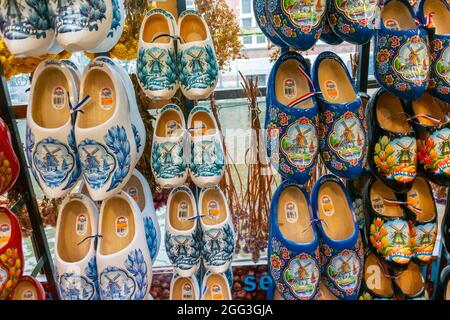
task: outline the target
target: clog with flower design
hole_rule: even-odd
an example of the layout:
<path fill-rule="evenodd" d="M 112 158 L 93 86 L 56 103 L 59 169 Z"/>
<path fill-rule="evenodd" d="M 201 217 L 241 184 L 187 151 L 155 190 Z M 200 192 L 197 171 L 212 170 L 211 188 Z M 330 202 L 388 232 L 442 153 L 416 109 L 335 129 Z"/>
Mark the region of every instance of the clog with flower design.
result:
<path fill-rule="evenodd" d="M 10 132 L 8 127 L 1 117 L 0 120 L 0 195 L 9 191 L 16 181 L 19 175 L 20 171 L 20 166 L 19 162 L 12 145 L 12 141 Z"/>
<path fill-rule="evenodd" d="M 315 166 L 318 149 L 318 142 L 316 129 L 318 121 L 318 107 L 315 97 L 315 90 L 309 72 L 309 66 L 301 55 L 291 50 L 282 54 L 275 64 L 270 75 L 268 88 L 265 127 L 267 131 L 266 143 L 267 152 L 278 172 L 286 179 L 302 184 L 306 183 L 311 177 Z"/>
<path fill-rule="evenodd" d="M 363 104 L 347 68 L 342 60 L 334 52 L 323 52 L 315 60 L 312 73 L 315 88 L 319 91 L 317 95 L 320 113 L 319 118 L 319 150 L 326 166 L 331 172 L 345 179 L 355 179 L 359 177 L 365 164 L 367 143 L 366 139 L 366 124 Z"/>
<path fill-rule="evenodd" d="M 359 300 L 394 300 L 395 296 L 395 293 L 391 277 L 389 270 L 373 252 L 370 248 L 366 251 L 365 258 L 363 278 L 361 285 L 360 295 Z"/>
<path fill-rule="evenodd" d="M 355 44 L 361 45 L 370 41 L 375 31 L 376 23 L 380 13 L 379 4 L 380 0 L 365 0 L 359 1 L 337 0 L 331 0 L 329 3 L 329 8 L 327 15 L 329 23 L 335 34 L 336 34 L 345 41 Z"/>
<path fill-rule="evenodd" d="M 7 208 L 0 207 L 0 300 L 5 300 L 18 284 L 23 272 L 24 261 L 22 247 L 22 240 L 21 229 L 18 218 Z"/>
<path fill-rule="evenodd" d="M 11 300 L 46 300 L 46 296 L 45 291 L 41 283 L 35 278 L 31 276 L 26 275 L 21 277 L 19 282 L 14 290 L 11 294 L 9 298 Z"/>
<path fill-rule="evenodd" d="M 409 117 L 410 122 L 416 133 L 417 147 L 417 162 L 418 172 L 427 177 L 431 181 L 439 185 L 450 186 L 450 122 L 448 117 L 445 112 L 445 106 L 443 102 L 426 93 L 420 98 L 413 101 L 409 101 L 405 103 L 405 110 Z"/>
<path fill-rule="evenodd" d="M 256 21 L 259 27 L 265 36 L 275 45 L 279 47 L 285 47 L 288 45 L 283 41 L 281 40 L 268 20 L 267 12 L 265 9 L 265 0 L 253 0 L 253 9 Z"/>
<path fill-rule="evenodd" d="M 380 29 L 376 29 L 375 36 L 374 63 L 375 69 L 375 77 L 379 84 L 386 90 L 405 100 L 414 100 L 423 95 L 428 85 L 430 68 L 430 58 L 428 40 L 428 34 L 423 25 L 419 24 L 413 9 L 407 0 L 387 0 L 381 12 L 381 21 Z"/>
<path fill-rule="evenodd" d="M 327 5 L 326 0 L 314 0 L 310 1 L 298 0 L 267 0 L 265 9 L 269 22 L 281 40 L 291 47 L 302 51 L 310 49 L 316 43 L 320 36 L 325 20 L 325 14 Z"/>
<path fill-rule="evenodd" d="M 450 4 L 444 0 L 423 0 L 419 2 L 418 15 L 423 24 L 428 24 L 428 27 L 434 28 L 434 32 L 430 32 L 431 65 L 430 68 L 430 79 L 428 87 L 428 92 L 432 95 L 446 102 L 450 102 L 450 71 L 448 64 L 450 53 L 450 29 L 449 25 L 450 15 Z"/>
<path fill-rule="evenodd" d="M 366 110 L 366 117 L 369 124 L 369 128 L 368 135 L 369 139 L 368 162 L 372 172 L 382 181 L 397 192 L 403 193 L 409 190 L 417 174 L 417 150 L 415 134 L 404 111 L 404 104 L 401 99 L 380 88 L 371 98 Z"/>
<path fill-rule="evenodd" d="M 321 239 L 320 244 L 321 253 L 320 264 L 322 267 L 322 280 L 331 293 L 341 300 L 353 300 L 357 299 L 362 277 L 364 254 L 363 242 L 361 240 L 357 221 L 352 207 L 352 203 L 347 189 L 340 179 L 334 175 L 329 174 L 321 177 L 314 185 L 311 194 L 311 205 L 313 214 L 318 226 L 318 233 Z"/>
<path fill-rule="evenodd" d="M 292 182 L 283 181 L 276 191 L 271 202 L 269 225 L 269 245 L 268 249 L 269 263 L 269 271 L 278 292 L 285 300 L 316 300 L 320 295 L 319 285 L 320 281 L 320 260 L 319 241 L 310 206 L 308 194 L 304 188 Z"/>
<path fill-rule="evenodd" d="M 329 20 L 328 18 L 325 18 L 324 25 L 322 32 L 320 36 L 320 40 L 328 44 L 333 45 L 337 45 L 342 43 L 343 41 L 333 30 L 330 25 Z"/>
<path fill-rule="evenodd" d="M 382 182 L 375 178 L 371 178 L 364 190 L 363 201 L 365 215 L 366 238 L 374 250 L 374 253 L 389 267 L 395 269 L 404 269 L 411 260 L 413 253 L 410 246 L 411 237 L 408 223 L 405 211 L 402 205 L 406 203 L 406 199 L 405 195 L 396 193 Z"/>

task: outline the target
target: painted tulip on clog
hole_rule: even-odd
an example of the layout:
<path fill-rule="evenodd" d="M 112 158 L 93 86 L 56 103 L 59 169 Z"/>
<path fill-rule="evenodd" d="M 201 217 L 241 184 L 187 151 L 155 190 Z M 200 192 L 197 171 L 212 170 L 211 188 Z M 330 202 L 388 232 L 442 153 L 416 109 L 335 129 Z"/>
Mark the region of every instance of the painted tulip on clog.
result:
<path fill-rule="evenodd" d="M 0 300 L 6 299 L 11 292 L 15 289 L 23 273 L 24 259 L 22 249 L 22 242 L 21 227 L 17 218 L 8 208 L 0 207 Z"/>
<path fill-rule="evenodd" d="M 99 201 L 119 192 L 127 182 L 133 171 L 137 158 L 137 147 L 132 126 L 132 120 L 130 107 L 125 85 L 120 74 L 114 66 L 106 62 L 93 60 L 86 68 L 82 78 L 80 95 L 85 101 L 82 112 L 77 114 L 75 125 L 75 133 L 84 179 L 91 198 L 95 201 Z"/>
<path fill-rule="evenodd" d="M 146 300 L 149 294 L 152 278 L 152 263 L 149 250 L 146 239 L 145 228 L 141 212 L 136 202 L 125 191 L 108 198 L 102 202 L 99 221 L 99 234 L 103 237 L 99 237 L 96 257 L 98 269 L 98 277 L 100 296 L 102 300 Z"/>
<path fill-rule="evenodd" d="M 375 31 L 375 44 L 374 55 L 375 77 L 379 84 L 386 90 L 405 100 L 414 100 L 423 95 L 428 85 L 430 66 L 430 58 L 427 33 L 422 25 L 418 25 L 413 9 L 410 5 L 407 0 L 387 0 L 381 12 L 381 27 Z"/>
<path fill-rule="evenodd" d="M 430 94 L 446 102 L 450 102 L 450 72 L 449 65 L 450 55 L 450 4 L 443 0 L 423 0 L 419 3 L 418 12 L 419 18 L 424 24 L 428 22 L 430 28 L 435 28 L 434 32 L 430 32 L 431 65 L 430 68 L 430 81 L 427 89 Z"/>
<path fill-rule="evenodd" d="M 111 29 L 113 17 L 112 0 L 102 0 L 90 1 L 76 0 L 68 1 L 59 1 L 58 10 L 58 14 L 56 24 L 56 39 L 65 50 L 72 52 L 86 50 L 92 50 L 99 46 L 104 41 Z"/>
<path fill-rule="evenodd" d="M 48 5 L 48 1 L 42 0 L 29 1 L 23 0 L 16 0 L 14 1 L 3 1 L 1 6 L 4 6 L 2 29 L 2 37 L 10 53 L 18 57 L 39 56 L 47 53 L 47 50 L 52 47 L 55 39 L 55 33 L 51 26 L 51 18 Z"/>
<path fill-rule="evenodd" d="M 216 273 L 225 273 L 230 267 L 235 247 L 236 239 L 231 214 L 228 206 L 228 202 L 224 194 L 221 189 L 217 187 L 201 189 L 198 201 L 198 209 L 200 217 L 200 222 L 202 233 L 202 254 L 203 262 L 207 270 Z"/>
<path fill-rule="evenodd" d="M 32 173 L 47 198 L 59 198 L 69 193 L 78 180 L 81 170 L 75 139 L 71 114 L 71 108 L 78 100 L 78 85 L 79 81 L 77 71 L 72 68 L 72 64 L 54 60 L 46 60 L 39 64 L 34 74 L 32 82 L 27 113 L 26 153 L 28 164 L 31 168 Z"/>
<path fill-rule="evenodd" d="M 21 277 L 19 282 L 9 298 L 11 300 L 46 300 L 46 296 L 45 291 L 41 283 L 35 278 L 31 276 L 26 275 Z"/>
<path fill-rule="evenodd" d="M 277 290 L 285 300 L 316 300 L 320 295 L 319 291 L 320 273 L 320 262 L 319 239 L 313 219 L 308 194 L 304 188 L 292 182 L 284 181 L 277 189 L 272 200 L 270 209 L 268 257 L 269 271 L 275 283 Z"/>
<path fill-rule="evenodd" d="M 147 12 L 141 25 L 139 37 L 139 44 L 137 60 L 137 76 L 140 86 L 148 98 L 155 100 L 164 100 L 171 99 L 179 88 L 177 63 L 174 39 L 175 39 L 176 25 L 175 19 L 171 13 L 162 9 L 154 9 Z"/>
<path fill-rule="evenodd" d="M 201 300 L 231 300 L 233 299 L 230 286 L 226 276 L 222 273 L 215 273 L 208 271 L 205 275 L 203 279 L 201 290 L 202 293 Z"/>
<path fill-rule="evenodd" d="M 223 138 L 211 109 L 201 106 L 197 106 L 191 110 L 188 120 L 188 129 L 191 135 L 190 139 L 191 143 L 191 160 L 189 166 L 190 177 L 197 186 L 202 188 L 214 186 L 220 183 L 224 174 L 225 162 L 225 158 L 223 142 Z"/>
<path fill-rule="evenodd" d="M 378 179 L 372 178 L 366 186 L 364 191 L 363 202 L 366 218 L 366 233 L 367 243 L 370 243 L 376 255 L 382 259 L 385 264 L 394 269 L 403 269 L 410 261 L 412 257 L 412 252 L 410 246 L 410 233 L 406 215 L 402 205 L 405 201 L 404 195 L 397 194 Z"/>
<path fill-rule="evenodd" d="M 189 277 L 196 273 L 200 264 L 200 257 L 202 248 L 201 239 L 202 236 L 198 227 L 197 220 L 198 219 L 197 208 L 192 190 L 185 186 L 181 186 L 172 190 L 169 196 L 167 203 L 165 246 L 169 260 L 178 274 L 183 277 Z"/>
<path fill-rule="evenodd" d="M 278 171 L 284 178 L 302 184 L 306 183 L 311 177 L 316 161 L 318 150 L 318 141 L 316 129 L 318 122 L 318 106 L 314 95 L 315 91 L 309 73 L 309 67 L 301 55 L 292 51 L 287 51 L 277 60 L 270 74 L 268 85 L 265 127 L 267 131 L 267 152 Z"/>
<path fill-rule="evenodd" d="M 200 300 L 201 294 L 198 280 L 195 275 L 188 277 L 182 277 L 176 274 L 175 273 L 171 281 L 170 288 L 170 296 L 169 300 Z"/>
<path fill-rule="evenodd" d="M 124 186 L 123 191 L 129 194 L 137 203 L 141 211 L 144 222 L 146 238 L 152 261 L 154 262 L 159 251 L 161 239 L 160 228 L 156 214 L 151 190 L 148 182 L 144 176 L 136 169 L 135 169 L 127 184 Z"/>
<path fill-rule="evenodd" d="M 275 45 L 279 47 L 287 47 L 286 43 L 280 39 L 276 32 L 268 20 L 267 12 L 265 8 L 265 0 L 253 0 L 253 10 L 257 24 L 263 33 L 269 40 L 271 42 Z"/>
<path fill-rule="evenodd" d="M 312 190 L 311 197 L 311 204 L 314 218 L 318 220 L 318 232 L 321 238 L 320 244 L 322 256 L 321 261 L 323 280 L 330 292 L 340 299 L 349 300 L 353 300 L 357 299 L 362 276 L 364 252 L 363 245 L 359 235 L 358 225 L 353 211 L 350 197 L 346 188 L 339 178 L 333 175 L 323 175 L 315 184 Z"/>
<path fill-rule="evenodd" d="M 420 266 L 411 261 L 406 270 L 402 271 L 398 271 L 394 272 L 394 279 L 393 283 L 396 290 L 398 298 L 402 300 L 429 300 L 428 295 L 426 288 L 426 283 L 423 275 Z"/>
<path fill-rule="evenodd" d="M 409 190 L 417 174 L 416 167 L 417 160 L 416 149 L 416 140 L 414 132 L 408 121 L 408 119 L 404 112 L 403 103 L 399 98 L 380 88 L 372 97 L 366 109 L 366 116 L 369 123 L 369 129 L 368 133 L 369 141 L 368 162 L 372 172 L 386 184 L 397 192 L 403 193 Z"/>
<path fill-rule="evenodd" d="M 329 0 L 329 9 L 327 13 L 328 20 L 332 29 L 339 37 L 348 42 L 360 45 L 364 44 L 370 41 L 375 31 L 376 25 L 380 12 L 379 4 L 380 0 L 363 0 L 359 1 L 347 0 Z"/>
<path fill-rule="evenodd" d="M 320 40 L 328 44 L 333 45 L 337 45 L 342 43 L 344 41 L 334 32 L 329 23 L 328 18 L 324 18 L 324 24 L 321 35 L 320 36 Z"/>
<path fill-rule="evenodd" d="M 184 96 L 191 100 L 207 99 L 217 86 L 219 68 L 212 39 L 209 28 L 204 19 L 197 11 L 187 10 L 180 14 L 178 22 L 178 33 L 179 38 L 178 43 L 178 62 L 179 78 L 181 90 Z"/>
<path fill-rule="evenodd" d="M 391 276 L 388 269 L 370 249 L 366 251 L 365 257 L 363 277 L 361 285 L 360 296 L 359 300 L 394 300 L 395 296 L 394 288 L 392 283 Z"/>
<path fill-rule="evenodd" d="M 56 271 L 56 279 L 62 300 L 95 300 L 99 299 L 97 270 L 95 246 L 95 236 L 97 235 L 98 221 L 98 210 L 94 202 L 87 196 L 83 194 L 72 194 L 67 196 L 59 207 L 58 219 L 55 240 L 55 250 L 54 259 Z"/>
<path fill-rule="evenodd" d="M 0 195 L 8 192 L 15 183 L 19 175 L 20 171 L 20 166 L 19 161 L 17 157 L 13 148 L 12 143 L 11 135 L 9 129 L 1 117 L 0 119 Z"/>
<path fill-rule="evenodd" d="M 266 13 L 269 18 L 269 22 L 280 38 L 291 47 L 302 51 L 310 49 L 318 40 L 324 24 L 326 7 L 327 7 L 327 0 L 315 0 L 311 1 L 299 0 L 267 0 L 265 9 Z"/>
<path fill-rule="evenodd" d="M 318 96 L 320 114 L 319 121 L 319 150 L 326 166 L 333 173 L 345 179 L 355 179 L 359 177 L 365 165 L 367 142 L 366 133 L 367 129 L 362 101 L 354 85 L 351 77 L 343 61 L 335 54 L 331 52 L 323 52 L 316 58 L 313 68 L 313 79 L 315 88 L 319 91 Z"/>
<path fill-rule="evenodd" d="M 162 188 L 172 188 L 181 185 L 186 181 L 188 174 L 188 166 L 190 154 L 190 148 L 188 145 L 188 135 L 186 132 L 186 128 L 184 116 L 180 108 L 173 104 L 168 104 L 161 109 L 155 125 L 155 131 L 153 137 L 151 160 L 151 168 L 156 181 Z"/>

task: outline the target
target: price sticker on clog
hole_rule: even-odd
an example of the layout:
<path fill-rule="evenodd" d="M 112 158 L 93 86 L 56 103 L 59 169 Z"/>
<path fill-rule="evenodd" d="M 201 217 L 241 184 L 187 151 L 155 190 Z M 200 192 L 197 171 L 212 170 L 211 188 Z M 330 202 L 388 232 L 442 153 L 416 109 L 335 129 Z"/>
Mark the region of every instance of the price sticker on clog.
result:
<path fill-rule="evenodd" d="M 291 201 L 289 202 L 287 202 L 285 206 L 285 211 L 286 219 L 289 223 L 293 223 L 297 222 L 298 218 L 297 207 L 295 203 Z"/>
<path fill-rule="evenodd" d="M 57 86 L 53 88 L 52 93 L 52 105 L 54 109 L 60 110 L 65 107 L 66 101 L 66 93 L 65 89 L 61 86 Z"/>
<path fill-rule="evenodd" d="M 185 283 L 182 288 L 182 300 L 194 300 L 193 292 L 192 287 L 192 285 L 188 283 Z"/>
<path fill-rule="evenodd" d="M 288 99 L 292 99 L 297 96 L 296 84 L 294 79 L 289 79 L 291 78 L 284 80 L 284 96 Z"/>
<path fill-rule="evenodd" d="M 381 214 L 383 214 L 385 210 L 384 200 L 383 199 L 380 195 L 376 194 L 371 196 L 371 201 L 373 209 L 377 212 Z"/>
<path fill-rule="evenodd" d="M 223 295 L 221 286 L 217 284 L 213 284 L 215 285 L 212 285 L 211 290 L 212 296 L 212 300 L 223 300 Z"/>
<path fill-rule="evenodd" d="M 129 187 L 127 191 L 127 192 L 137 203 L 139 200 L 139 193 L 137 188 L 135 187 Z"/>
<path fill-rule="evenodd" d="M 329 217 L 333 216 L 335 212 L 334 205 L 332 199 L 327 195 L 323 195 L 321 198 L 321 202 L 322 210 L 325 215 Z"/>
<path fill-rule="evenodd" d="M 76 221 L 76 233 L 78 236 L 82 236 L 86 234 L 88 225 L 88 218 L 86 214 L 82 213 L 78 215 Z"/>
<path fill-rule="evenodd" d="M 100 92 L 100 105 L 103 110 L 107 111 L 112 109 L 113 105 L 113 93 L 111 88 L 107 87 L 103 88 L 102 88 Z"/>
<path fill-rule="evenodd" d="M 187 219 L 188 219 L 188 209 L 189 207 L 187 202 L 185 201 L 181 201 L 178 206 L 178 217 L 179 221 L 183 221 Z"/>
<path fill-rule="evenodd" d="M 331 101 L 332 100 L 337 100 L 339 97 L 339 92 L 338 87 L 335 81 L 331 80 L 327 80 L 325 83 L 325 93 Z"/>
<path fill-rule="evenodd" d="M 218 217 L 220 213 L 219 206 L 218 202 L 214 200 L 210 200 L 208 203 L 207 209 L 208 211 L 208 215 L 211 219 L 215 220 L 219 218 Z"/>
<path fill-rule="evenodd" d="M 129 231 L 129 229 L 128 218 L 124 216 L 120 216 L 116 218 L 115 224 L 116 234 L 117 236 L 122 238 L 127 236 Z"/>

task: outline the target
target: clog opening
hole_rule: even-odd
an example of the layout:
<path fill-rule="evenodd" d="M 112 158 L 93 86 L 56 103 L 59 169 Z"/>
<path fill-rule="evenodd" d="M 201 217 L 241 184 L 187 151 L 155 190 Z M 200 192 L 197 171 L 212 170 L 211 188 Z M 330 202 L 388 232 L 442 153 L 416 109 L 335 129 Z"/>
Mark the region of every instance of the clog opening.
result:
<path fill-rule="evenodd" d="M 394 294 L 391 280 L 385 275 L 385 271 L 379 266 L 379 261 L 374 254 L 370 254 L 365 260 L 364 275 L 364 280 L 368 289 L 372 291 L 377 295 L 383 297 L 390 297 Z"/>
<path fill-rule="evenodd" d="M 417 29 L 417 25 L 411 13 L 406 5 L 402 2 L 397 0 L 393 0 L 386 4 L 383 8 L 381 14 L 382 21 L 385 27 L 389 29 L 396 30 L 413 30 Z"/>
<path fill-rule="evenodd" d="M 169 216 L 170 224 L 175 230 L 184 231 L 190 230 L 194 227 L 195 223 L 195 219 L 189 220 L 187 219 L 195 217 L 195 205 L 192 200 L 188 193 L 180 191 L 175 193 L 171 199 L 169 212 Z"/>
<path fill-rule="evenodd" d="M 275 85 L 275 92 L 277 100 L 281 103 L 286 106 L 307 94 L 311 91 L 307 79 L 298 69 L 300 66 L 296 60 L 290 59 L 281 64 L 276 74 Z M 309 108 L 313 107 L 313 103 L 312 99 L 308 99 L 294 106 L 297 108 Z"/>
<path fill-rule="evenodd" d="M 6 213 L 1 210 L 0 211 L 0 226 L 2 233 L 2 237 L 0 237 L 0 249 L 1 249 L 6 246 L 9 242 L 11 236 L 12 230 L 11 221 L 9 217 Z"/>
<path fill-rule="evenodd" d="M 383 183 L 380 181 L 376 181 L 372 186 L 370 190 L 370 202 L 372 207 L 374 211 L 383 216 L 394 217 L 404 217 L 404 212 L 398 204 L 387 203 L 383 200 L 389 200 L 396 201 L 397 199 L 394 191 L 389 188 Z"/>
<path fill-rule="evenodd" d="M 425 93 L 422 97 L 412 102 L 412 107 L 415 115 L 428 115 L 434 118 L 439 120 L 443 123 L 446 122 L 446 117 L 441 106 L 437 100 L 429 94 Z M 427 117 L 417 117 L 417 120 L 421 123 L 428 126 L 434 126 L 438 124 Z"/>
<path fill-rule="evenodd" d="M 120 197 L 114 197 L 107 200 L 107 203 L 104 205 L 101 229 L 99 233 L 102 237 L 99 250 L 102 255 L 110 255 L 120 251 L 127 247 L 133 240 L 135 233 L 135 224 L 133 211 L 128 201 Z"/>
<path fill-rule="evenodd" d="M 424 280 L 420 268 L 417 264 L 411 262 L 406 270 L 400 273 L 400 275 L 394 280 L 404 294 L 411 296 L 414 296 L 420 293 L 420 292 L 424 286 Z"/>
<path fill-rule="evenodd" d="M 206 282 L 206 287 L 207 289 L 204 295 L 204 300 L 230 300 L 231 298 L 227 289 L 228 285 L 227 279 L 223 276 L 218 274 L 211 274 L 208 278 Z"/>
<path fill-rule="evenodd" d="M 199 298 L 195 296 L 194 285 L 192 282 L 191 278 L 184 278 L 180 277 L 175 280 L 172 291 L 172 300 L 196 300 Z"/>
<path fill-rule="evenodd" d="M 326 181 L 320 188 L 318 198 L 318 202 L 319 219 L 323 220 L 322 225 L 327 236 L 334 241 L 345 240 L 351 237 L 355 231 L 354 226 L 354 222 L 352 212 L 345 193 L 340 185 L 333 181 Z"/>
<path fill-rule="evenodd" d="M 83 109 L 83 113 L 78 114 L 79 119 L 78 122 L 78 126 L 83 129 L 96 127 L 104 123 L 112 117 L 116 108 L 116 97 L 117 99 L 116 89 L 111 78 L 105 71 L 97 69 L 92 69 L 86 77 L 82 90 L 84 96 L 90 96 L 91 100 L 86 105 Z"/>
<path fill-rule="evenodd" d="M 140 180 L 134 175 L 133 174 L 125 186 L 123 190 L 129 194 L 137 203 L 142 212 L 145 208 L 146 203 L 145 200 L 145 196 L 143 187 Z"/>
<path fill-rule="evenodd" d="M 189 129 L 192 136 L 203 135 L 212 135 L 216 134 L 217 129 L 214 123 L 214 121 L 209 113 L 204 111 L 198 111 L 193 115 L 189 124 Z"/>
<path fill-rule="evenodd" d="M 280 231 L 285 238 L 294 242 L 304 244 L 309 243 L 314 240 L 314 233 L 311 224 L 311 219 L 307 200 L 303 192 L 296 187 L 292 186 L 282 191 L 278 204 L 278 223 Z"/>
<path fill-rule="evenodd" d="M 87 237 L 92 236 L 94 232 L 92 226 L 92 222 L 88 214 L 88 209 L 80 200 L 72 200 L 65 205 L 59 218 L 60 220 L 60 228 L 58 234 L 58 243 L 57 247 L 58 253 L 61 259 L 66 262 L 71 263 L 77 262 L 83 259 L 88 254 L 91 244 L 92 239 L 85 240 Z"/>
<path fill-rule="evenodd" d="M 169 23 L 169 21 L 164 15 L 160 14 L 154 14 L 147 18 L 144 26 L 143 35 L 143 41 L 147 43 L 158 43 L 167 44 L 174 40 L 170 39 L 172 38 L 166 36 L 155 39 L 160 35 L 166 34 L 171 34 Z"/>
<path fill-rule="evenodd" d="M 430 13 L 434 13 L 432 17 L 432 25 L 435 29 L 435 34 L 443 34 L 447 35 L 450 34 L 450 12 L 446 5 L 442 1 L 438 0 L 426 0 L 424 4 L 424 13 L 427 17 Z"/>
<path fill-rule="evenodd" d="M 26 280 L 21 280 L 17 285 L 13 292 L 12 300 L 38 300 L 38 294 L 36 289 L 32 283 Z"/>
<path fill-rule="evenodd" d="M 422 213 L 417 213 L 417 221 L 422 222 L 426 222 L 430 221 L 434 219 L 436 214 L 433 196 L 431 192 L 425 179 L 421 177 L 417 177 L 414 182 L 411 189 L 408 191 L 407 195 L 408 203 L 410 203 L 416 208 L 422 209 Z M 414 210 L 411 211 L 415 212 Z"/>
<path fill-rule="evenodd" d="M 357 97 L 357 95 L 352 84 L 351 80 L 348 76 L 346 71 L 342 65 L 337 61 L 331 58 L 326 58 L 321 61 L 318 70 L 318 79 L 321 93 L 326 101 L 330 103 L 345 103 L 354 101 Z"/>
<path fill-rule="evenodd" d="M 383 92 L 378 98 L 377 102 L 375 106 L 376 116 L 378 124 L 384 129 L 393 132 L 405 133 L 413 131 L 411 127 L 404 112 L 401 102 L 399 98 L 387 92 Z"/>
<path fill-rule="evenodd" d="M 203 211 L 201 214 L 204 215 L 202 218 L 203 223 L 207 225 L 217 225 L 223 223 L 227 218 L 227 204 L 221 192 L 215 189 L 207 189 L 203 194 L 201 206 Z"/>
<path fill-rule="evenodd" d="M 184 133 L 182 123 L 183 123 L 179 113 L 173 110 L 166 110 L 159 118 L 155 132 L 157 137 L 176 137 L 180 136 Z"/>
<path fill-rule="evenodd" d="M 34 122 L 40 127 L 50 129 L 62 127 L 64 125 L 70 120 L 70 113 L 68 96 L 69 92 L 69 85 L 67 79 L 61 70 L 54 68 L 48 68 L 41 73 L 36 80 L 32 100 L 32 117 Z"/>
<path fill-rule="evenodd" d="M 203 22 L 200 17 L 194 15 L 190 15 L 184 17 L 181 22 L 180 31 L 180 36 L 182 40 L 186 43 L 199 41 L 203 41 L 207 40 L 207 31 Z"/>

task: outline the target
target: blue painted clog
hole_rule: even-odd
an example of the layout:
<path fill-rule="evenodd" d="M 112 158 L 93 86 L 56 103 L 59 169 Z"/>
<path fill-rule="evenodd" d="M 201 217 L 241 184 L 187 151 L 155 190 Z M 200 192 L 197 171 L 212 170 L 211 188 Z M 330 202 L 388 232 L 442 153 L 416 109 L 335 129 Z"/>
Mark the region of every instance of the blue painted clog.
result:
<path fill-rule="evenodd" d="M 430 79 L 428 88 L 428 92 L 432 95 L 446 102 L 450 102 L 450 70 L 449 66 L 450 56 L 450 5 L 444 0 L 422 0 L 419 5 L 418 12 L 419 19 L 425 24 L 429 24 L 429 27 L 435 28 L 434 33 L 430 33 L 431 64 L 430 69 Z"/>
<path fill-rule="evenodd" d="M 326 7 L 326 0 L 313 0 L 309 1 L 301 0 L 267 0 L 265 9 L 269 22 L 278 35 L 285 43 L 294 48 L 302 51 L 310 49 L 318 40 L 324 24 Z"/>
<path fill-rule="evenodd" d="M 316 229 L 312 215 L 307 192 L 304 188 L 292 182 L 284 181 L 275 192 L 271 203 L 269 229 L 269 245 L 268 249 L 269 263 L 269 270 L 278 291 L 285 300 L 314 300 L 320 296 L 319 284 L 320 274 L 320 259 L 319 242 Z"/>
<path fill-rule="evenodd" d="M 328 44 L 333 45 L 337 45 L 342 43 L 343 41 L 333 30 L 330 25 L 328 20 L 326 17 L 324 24 L 321 35 L 320 36 L 320 40 Z"/>
<path fill-rule="evenodd" d="M 346 187 L 338 177 L 329 174 L 321 177 L 315 184 L 311 193 L 311 204 L 314 218 L 319 221 L 318 226 L 318 232 L 321 239 L 321 253 L 322 279 L 331 293 L 340 299 L 347 300 L 353 300 L 357 299 L 361 281 L 363 268 L 364 250 L 362 242 L 360 238 L 358 225 L 353 210 L 351 200 Z"/>
<path fill-rule="evenodd" d="M 419 25 L 413 10 L 407 0 L 388 0 L 381 12 L 381 28 L 376 30 L 375 35 L 374 57 L 375 77 L 379 84 L 386 90 L 405 100 L 414 100 L 423 95 L 428 85 L 430 66 L 430 58 L 427 32 L 422 25 Z"/>
<path fill-rule="evenodd" d="M 380 0 L 331 0 L 328 4 L 328 10 L 327 14 L 330 25 L 334 32 L 345 41 L 355 44 L 361 45 L 370 41 L 375 31 L 375 25 L 380 13 L 379 4 Z"/>
<path fill-rule="evenodd" d="M 253 0 L 253 9 L 255 16 L 256 21 L 259 27 L 265 36 L 275 45 L 279 47 L 287 47 L 287 44 L 281 40 L 268 20 L 267 12 L 265 9 L 265 0 Z"/>
<path fill-rule="evenodd" d="M 318 121 L 318 106 L 314 94 L 314 87 L 310 78 L 308 65 L 301 55 L 292 51 L 288 51 L 277 60 L 271 72 L 268 84 L 267 102 L 265 127 L 267 131 L 267 150 L 273 164 L 284 178 L 302 184 L 306 183 L 311 177 L 312 170 L 315 166 L 318 149 L 318 142 L 316 129 Z"/>
<path fill-rule="evenodd" d="M 359 177 L 364 167 L 366 156 L 366 125 L 362 101 L 353 83 L 350 75 L 343 61 L 335 54 L 331 52 L 323 52 L 317 58 L 313 67 L 313 79 L 315 88 L 320 91 L 317 96 L 320 110 L 319 123 L 319 150 L 326 166 L 333 173 L 347 179 L 355 179 Z"/>

